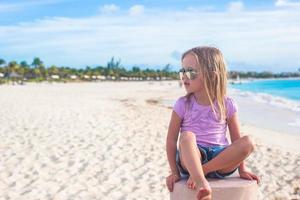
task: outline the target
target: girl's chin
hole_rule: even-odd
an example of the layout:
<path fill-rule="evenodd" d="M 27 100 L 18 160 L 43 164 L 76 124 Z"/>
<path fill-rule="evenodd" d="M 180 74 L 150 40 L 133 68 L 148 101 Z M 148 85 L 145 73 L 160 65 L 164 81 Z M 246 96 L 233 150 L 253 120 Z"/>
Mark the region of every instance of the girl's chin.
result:
<path fill-rule="evenodd" d="M 189 88 L 185 88 L 185 90 L 188 94 L 193 92 L 192 91 L 190 88 Z"/>

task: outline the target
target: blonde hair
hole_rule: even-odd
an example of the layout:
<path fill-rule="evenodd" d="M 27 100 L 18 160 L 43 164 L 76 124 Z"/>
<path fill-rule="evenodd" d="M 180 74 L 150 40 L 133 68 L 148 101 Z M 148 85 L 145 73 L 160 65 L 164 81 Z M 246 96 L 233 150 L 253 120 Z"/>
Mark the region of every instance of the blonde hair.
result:
<path fill-rule="evenodd" d="M 214 47 L 209 47 L 203 46 L 205 47 L 196 47 L 189 50 L 185 52 L 182 56 L 182 62 L 186 55 L 194 55 L 196 59 L 199 66 L 200 73 L 201 73 L 204 79 L 204 87 L 213 111 L 217 119 L 222 120 L 226 119 L 226 108 L 224 99 L 226 95 L 227 91 L 227 76 L 226 65 L 225 60 L 220 50 Z M 215 106 L 213 102 L 216 100 L 217 108 Z M 192 95 L 191 94 L 187 94 L 188 98 Z"/>

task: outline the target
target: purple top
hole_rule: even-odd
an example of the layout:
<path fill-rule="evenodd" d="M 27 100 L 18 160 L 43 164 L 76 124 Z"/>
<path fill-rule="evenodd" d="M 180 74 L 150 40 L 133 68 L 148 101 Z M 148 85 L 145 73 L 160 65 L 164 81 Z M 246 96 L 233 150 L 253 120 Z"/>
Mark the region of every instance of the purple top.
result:
<path fill-rule="evenodd" d="M 210 105 L 206 106 L 198 104 L 193 94 L 190 98 L 190 103 L 188 106 L 187 97 L 184 96 L 179 98 L 174 105 L 173 109 L 182 120 L 180 130 L 181 134 L 182 133 L 189 131 L 194 133 L 196 137 L 197 144 L 207 147 L 210 146 L 225 146 L 230 145 L 226 137 L 227 125 L 228 125 L 227 120 L 217 120 Z M 227 111 L 226 112 L 226 119 L 231 118 L 236 111 L 237 113 L 237 107 L 234 101 L 230 97 L 225 97 L 225 103 Z"/>

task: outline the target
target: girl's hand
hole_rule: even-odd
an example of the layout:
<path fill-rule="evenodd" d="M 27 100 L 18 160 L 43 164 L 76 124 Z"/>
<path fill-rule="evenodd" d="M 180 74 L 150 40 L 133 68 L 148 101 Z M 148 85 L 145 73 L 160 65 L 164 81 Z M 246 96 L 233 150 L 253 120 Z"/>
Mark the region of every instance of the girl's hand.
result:
<path fill-rule="evenodd" d="M 174 183 L 180 180 L 181 178 L 179 174 L 173 174 L 169 175 L 166 179 L 166 184 L 168 188 L 168 189 L 171 193 L 173 190 Z"/>
<path fill-rule="evenodd" d="M 256 180 L 258 185 L 260 182 L 260 178 L 254 174 L 248 171 L 244 170 L 240 171 L 239 170 L 239 174 L 241 178 L 249 180 Z"/>

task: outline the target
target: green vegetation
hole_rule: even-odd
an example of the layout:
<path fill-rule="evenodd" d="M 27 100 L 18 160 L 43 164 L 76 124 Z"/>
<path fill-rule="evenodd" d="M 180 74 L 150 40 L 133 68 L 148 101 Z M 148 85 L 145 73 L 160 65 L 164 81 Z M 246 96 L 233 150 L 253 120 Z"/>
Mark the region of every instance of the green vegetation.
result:
<path fill-rule="evenodd" d="M 48 80 L 49 81 L 80 81 L 103 80 L 113 80 L 117 81 L 126 80 L 173 80 L 178 79 L 177 72 L 171 70 L 169 63 L 161 70 L 155 70 L 147 68 L 143 70 L 137 66 L 133 66 L 131 70 L 124 69 L 121 64 L 121 60 L 116 60 L 113 56 L 106 66 L 98 66 L 93 68 L 88 66 L 84 69 L 78 69 L 67 67 L 62 66 L 60 67 L 53 65 L 47 68 L 45 66 L 40 58 L 37 57 L 33 59 L 31 66 L 25 61 L 18 63 L 16 61 L 12 61 L 6 64 L 6 60 L 0 59 L 0 73 L 2 73 L 6 79 L 10 78 L 10 74 L 14 72 L 22 77 L 22 80 L 31 81 L 36 81 L 36 82 Z"/>
<path fill-rule="evenodd" d="M 250 72 L 234 71 L 230 71 L 229 73 L 229 77 L 233 79 L 236 79 L 237 77 L 242 78 L 265 78 L 285 78 L 300 77 L 300 69 L 298 69 L 298 72 L 288 72 L 274 73 L 266 71 L 262 72 Z"/>
<path fill-rule="evenodd" d="M 147 68 L 142 70 L 139 66 L 134 66 L 129 70 L 125 69 L 121 64 L 121 60 L 116 60 L 113 56 L 106 66 L 98 66 L 93 68 L 89 66 L 83 69 L 75 69 L 75 68 L 53 65 L 46 67 L 41 59 L 37 57 L 35 57 L 30 65 L 25 61 L 18 63 L 15 61 L 6 62 L 4 59 L 0 59 L 0 84 L 11 80 L 20 82 L 27 81 L 31 82 L 50 81 L 62 82 L 79 81 L 84 81 L 109 80 L 120 81 L 165 80 L 178 80 L 178 75 L 177 71 L 173 71 L 169 63 L 161 69 L 156 70 Z M 242 78 L 277 78 L 300 77 L 300 67 L 298 72 L 280 73 L 275 74 L 271 72 L 248 72 L 232 71 L 228 73 L 229 78 L 236 79 L 237 77 Z"/>

